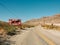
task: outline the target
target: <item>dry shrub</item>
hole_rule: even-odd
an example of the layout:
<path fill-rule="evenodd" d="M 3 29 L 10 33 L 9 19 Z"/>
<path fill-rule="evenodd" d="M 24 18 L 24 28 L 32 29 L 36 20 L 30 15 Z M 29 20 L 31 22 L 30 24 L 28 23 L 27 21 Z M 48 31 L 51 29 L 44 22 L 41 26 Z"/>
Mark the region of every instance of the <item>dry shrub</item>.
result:
<path fill-rule="evenodd" d="M 60 26 L 56 26 L 52 24 L 50 25 L 44 24 L 46 25 L 40 25 L 44 28 L 49 29 L 53 29 L 60 30 Z"/>

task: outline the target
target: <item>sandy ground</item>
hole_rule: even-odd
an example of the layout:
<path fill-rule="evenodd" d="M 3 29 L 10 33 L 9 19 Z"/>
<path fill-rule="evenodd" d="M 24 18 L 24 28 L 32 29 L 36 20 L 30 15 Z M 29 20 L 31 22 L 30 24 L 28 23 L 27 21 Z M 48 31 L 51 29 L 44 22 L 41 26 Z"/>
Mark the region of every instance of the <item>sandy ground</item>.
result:
<path fill-rule="evenodd" d="M 29 32 L 29 30 L 25 31 L 27 30 L 22 30 L 22 33 L 21 33 L 10 38 L 10 40 L 15 42 L 15 44 L 10 44 L 13 45 L 21 45 L 23 40 L 26 38 Z"/>
<path fill-rule="evenodd" d="M 12 45 L 50 45 L 48 43 L 51 42 L 53 44 L 55 43 L 55 45 L 60 45 L 60 31 L 56 31 L 56 30 L 48 30 L 42 28 L 39 26 L 33 28 L 28 28 L 26 30 L 22 30 L 22 33 L 21 34 L 16 35 L 10 38 L 11 41 L 15 41 L 15 44 L 12 44 Z M 44 38 L 44 36 L 43 35 L 45 35 L 47 38 Z M 36 33 L 36 29 L 38 32 Z M 49 41 L 49 42 L 46 42 L 46 41 Z M 42 36 L 41 33 L 43 34 Z M 40 36 L 39 33 L 40 33 Z M 48 39 L 50 39 L 48 40 Z M 54 41 L 52 42 L 52 41 Z M 53 42 L 55 42 L 53 43 Z M 40 32 L 41 32 L 41 33 Z M 43 38 L 44 38 L 44 39 Z M 45 39 L 45 40 L 44 40 Z M 52 40 L 52 41 L 51 40 Z"/>
<path fill-rule="evenodd" d="M 46 36 L 51 39 L 58 45 L 60 45 L 60 31 L 56 30 L 49 29 L 47 30 L 42 28 L 38 28 L 41 26 L 39 26 L 35 29 L 37 29 L 41 32 Z"/>

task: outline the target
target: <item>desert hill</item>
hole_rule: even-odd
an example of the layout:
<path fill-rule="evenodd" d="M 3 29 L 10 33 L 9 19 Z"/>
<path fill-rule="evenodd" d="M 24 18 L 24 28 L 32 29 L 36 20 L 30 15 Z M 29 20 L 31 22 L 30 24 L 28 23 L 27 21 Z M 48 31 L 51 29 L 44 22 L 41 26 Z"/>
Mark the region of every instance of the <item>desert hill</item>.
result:
<path fill-rule="evenodd" d="M 51 16 L 43 17 L 39 19 L 33 19 L 25 22 L 25 24 L 30 25 L 37 25 L 45 23 L 60 23 L 60 14 L 58 14 Z"/>

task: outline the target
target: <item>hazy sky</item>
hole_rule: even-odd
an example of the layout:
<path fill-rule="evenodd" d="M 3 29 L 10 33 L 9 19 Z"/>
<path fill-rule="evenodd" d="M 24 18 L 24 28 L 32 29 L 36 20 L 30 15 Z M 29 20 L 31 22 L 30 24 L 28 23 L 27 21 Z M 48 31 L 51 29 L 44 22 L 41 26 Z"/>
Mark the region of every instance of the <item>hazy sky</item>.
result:
<path fill-rule="evenodd" d="M 24 21 L 35 18 L 40 18 L 44 16 L 51 16 L 49 15 L 59 14 L 60 12 L 60 1 L 58 0 L 0 0 L 0 20 L 6 21 L 11 18 L 23 19 L 21 20 Z"/>

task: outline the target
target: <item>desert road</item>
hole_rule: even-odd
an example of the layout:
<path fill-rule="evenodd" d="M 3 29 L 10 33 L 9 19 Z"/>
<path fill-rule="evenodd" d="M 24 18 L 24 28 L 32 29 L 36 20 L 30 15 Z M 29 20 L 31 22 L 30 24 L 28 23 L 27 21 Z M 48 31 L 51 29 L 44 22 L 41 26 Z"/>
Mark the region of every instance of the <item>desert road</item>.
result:
<path fill-rule="evenodd" d="M 49 31 L 42 29 L 38 27 L 36 28 L 29 28 L 25 30 L 23 30 L 21 34 L 13 36 L 10 40 L 15 41 L 15 44 L 10 44 L 13 45 L 60 45 L 60 35 L 54 35 L 58 32 L 55 32 L 55 34 L 51 32 L 53 32 L 54 31 Z"/>

